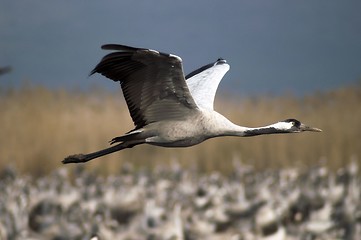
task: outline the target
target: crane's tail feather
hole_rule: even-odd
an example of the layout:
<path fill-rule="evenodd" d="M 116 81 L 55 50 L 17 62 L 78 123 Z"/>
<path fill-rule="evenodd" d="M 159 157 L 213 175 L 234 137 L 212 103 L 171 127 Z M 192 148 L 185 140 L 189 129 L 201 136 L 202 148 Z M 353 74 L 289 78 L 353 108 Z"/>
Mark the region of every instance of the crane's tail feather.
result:
<path fill-rule="evenodd" d="M 121 136 L 113 138 L 113 139 L 108 142 L 111 144 L 112 144 L 120 142 L 137 141 L 147 138 L 142 134 L 143 132 L 143 129 L 135 129 L 137 130 L 133 130 Z"/>

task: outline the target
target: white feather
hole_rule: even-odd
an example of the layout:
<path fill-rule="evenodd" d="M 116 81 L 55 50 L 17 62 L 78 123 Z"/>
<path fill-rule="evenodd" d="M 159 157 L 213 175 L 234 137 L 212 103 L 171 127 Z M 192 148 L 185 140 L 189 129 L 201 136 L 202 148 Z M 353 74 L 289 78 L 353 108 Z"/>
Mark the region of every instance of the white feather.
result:
<path fill-rule="evenodd" d="M 276 129 L 283 130 L 288 130 L 292 128 L 293 124 L 292 122 L 281 122 L 283 121 L 270 125 L 268 126 L 271 127 L 272 127 Z"/>
<path fill-rule="evenodd" d="M 186 81 L 187 84 L 192 96 L 198 107 L 210 110 L 213 110 L 214 102 L 215 95 L 219 84 L 223 77 L 230 68 L 229 64 L 217 64 L 193 76 Z"/>

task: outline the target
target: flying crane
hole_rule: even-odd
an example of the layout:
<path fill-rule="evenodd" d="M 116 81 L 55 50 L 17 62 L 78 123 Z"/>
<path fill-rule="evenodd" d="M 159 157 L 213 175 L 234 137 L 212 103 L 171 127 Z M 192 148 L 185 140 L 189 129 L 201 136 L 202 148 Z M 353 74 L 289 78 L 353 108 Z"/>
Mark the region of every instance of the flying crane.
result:
<path fill-rule="evenodd" d="M 230 136 L 248 137 L 265 134 L 298 133 L 306 131 L 321 132 L 321 129 L 310 127 L 295 119 L 288 119 L 266 126 L 253 128 L 236 125 L 213 109 L 215 93 L 221 80 L 230 67 L 224 59 L 219 59 L 213 63 L 204 66 L 184 76 L 181 58 L 175 55 L 144 48 L 136 48 L 124 45 L 108 44 L 102 46 L 102 49 L 115 51 L 103 57 L 90 74 L 98 73 L 120 84 L 135 128 L 122 136 L 116 137 L 111 140 L 112 146 L 102 150 L 86 154 L 77 154 L 66 157 L 62 163 L 83 163 L 105 155 L 141 144 L 147 144 L 165 147 L 186 147 L 195 145 L 213 137 Z"/>

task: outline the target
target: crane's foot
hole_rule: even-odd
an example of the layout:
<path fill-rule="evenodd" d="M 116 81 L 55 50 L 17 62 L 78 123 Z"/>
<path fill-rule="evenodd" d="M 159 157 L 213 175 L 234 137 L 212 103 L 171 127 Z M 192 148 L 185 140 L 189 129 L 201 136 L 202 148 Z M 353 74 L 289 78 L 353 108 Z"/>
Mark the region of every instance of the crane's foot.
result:
<path fill-rule="evenodd" d="M 89 161 L 88 157 L 86 156 L 88 155 L 82 154 L 74 154 L 76 155 L 71 155 L 65 158 L 62 162 L 63 164 L 74 163 L 83 163 Z"/>

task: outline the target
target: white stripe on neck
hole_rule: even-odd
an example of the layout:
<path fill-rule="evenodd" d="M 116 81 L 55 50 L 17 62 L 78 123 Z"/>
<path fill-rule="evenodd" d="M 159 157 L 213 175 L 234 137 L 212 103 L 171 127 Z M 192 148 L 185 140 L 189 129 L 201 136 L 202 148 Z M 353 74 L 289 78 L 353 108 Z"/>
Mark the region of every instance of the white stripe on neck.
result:
<path fill-rule="evenodd" d="M 276 129 L 283 130 L 288 130 L 292 128 L 293 127 L 293 123 L 291 122 L 277 122 L 277 123 L 267 126 L 268 127 L 272 127 Z"/>

